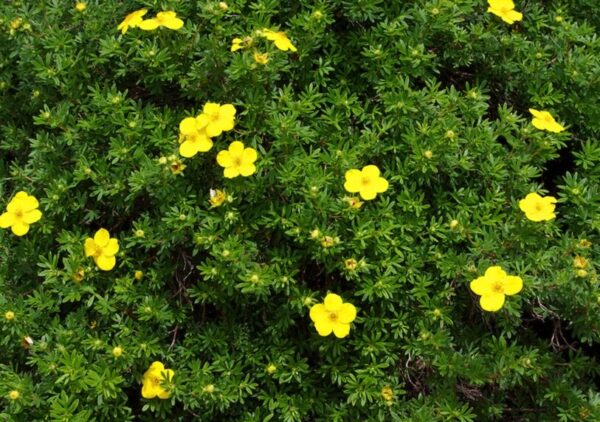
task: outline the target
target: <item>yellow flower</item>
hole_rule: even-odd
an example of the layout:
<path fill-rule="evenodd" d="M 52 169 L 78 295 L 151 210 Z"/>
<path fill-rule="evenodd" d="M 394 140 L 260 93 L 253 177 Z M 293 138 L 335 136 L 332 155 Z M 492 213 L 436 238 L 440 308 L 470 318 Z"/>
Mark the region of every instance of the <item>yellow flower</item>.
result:
<path fill-rule="evenodd" d="M 272 364 L 271 364 L 267 366 L 266 371 L 267 373 L 271 374 L 275 373 L 277 369 L 276 365 Z"/>
<path fill-rule="evenodd" d="M 529 111 L 534 117 L 532 121 L 533 126 L 541 130 L 545 130 L 551 132 L 558 133 L 564 131 L 565 129 L 563 126 L 556 122 L 553 116 L 549 112 L 545 111 L 540 111 L 530 108 Z"/>
<path fill-rule="evenodd" d="M 553 220 L 556 217 L 554 212 L 555 208 L 556 198 L 550 196 L 546 197 L 542 197 L 536 193 L 529 193 L 525 198 L 519 201 L 519 206 L 522 211 L 525 212 L 527 218 L 532 221 L 536 222 Z"/>
<path fill-rule="evenodd" d="M 23 191 L 19 191 L 7 205 L 7 211 L 0 215 L 0 228 L 6 228 L 10 227 L 13 233 L 18 236 L 24 236 L 29 230 L 29 226 L 41 219 L 42 213 L 38 210 L 39 204 L 37 200 L 34 196 L 29 195 Z"/>
<path fill-rule="evenodd" d="M 336 294 L 329 293 L 325 298 L 324 303 L 315 304 L 310 310 L 310 318 L 315 324 L 316 329 L 319 335 L 324 336 L 328 336 L 333 332 L 337 338 L 344 338 L 349 334 L 351 323 L 356 318 L 356 308 L 351 303 L 344 303 L 341 297 Z"/>
<path fill-rule="evenodd" d="M 573 266 L 577 268 L 581 268 L 582 269 L 587 267 L 588 263 L 587 259 L 584 257 L 577 255 L 573 260 Z"/>
<path fill-rule="evenodd" d="M 118 346 L 117 346 L 113 348 L 111 353 L 115 358 L 119 358 L 123 354 L 123 350 L 122 347 Z"/>
<path fill-rule="evenodd" d="M 204 130 L 207 136 L 213 138 L 211 137 L 219 136 L 222 132 L 232 130 L 234 126 L 236 110 L 232 104 L 227 104 L 221 105 L 217 103 L 209 103 L 204 104 L 203 111 L 196 119 L 196 129 L 199 131 Z"/>
<path fill-rule="evenodd" d="M 353 258 L 349 258 L 344 261 L 344 265 L 346 270 L 351 271 L 357 270 L 356 269 L 359 263 Z"/>
<path fill-rule="evenodd" d="M 269 60 L 268 53 L 262 53 L 254 52 L 253 57 L 256 62 L 262 65 L 266 65 L 267 64 Z"/>
<path fill-rule="evenodd" d="M 169 29 L 178 30 L 184 26 L 184 21 L 176 17 L 176 12 L 170 11 L 158 12 L 155 18 L 144 20 L 139 24 L 139 28 L 145 30 L 154 30 L 159 27 L 163 26 Z"/>
<path fill-rule="evenodd" d="M 20 17 L 16 17 L 18 18 L 13 19 L 10 23 L 11 28 L 14 30 L 18 29 L 22 24 L 23 23 L 23 19 Z"/>
<path fill-rule="evenodd" d="M 187 158 L 192 157 L 199 152 L 205 152 L 211 149 L 213 145 L 211 138 L 207 136 L 205 128 L 199 129 L 197 127 L 197 118 L 189 117 L 182 120 L 179 127 L 180 131 L 180 135 L 183 142 L 179 145 L 179 152 L 182 156 Z"/>
<path fill-rule="evenodd" d="M 218 5 L 219 8 L 224 11 L 228 9 L 228 7 L 227 3 L 223 2 L 219 2 Z"/>
<path fill-rule="evenodd" d="M 143 21 L 142 17 L 147 13 L 147 9 L 141 9 L 128 14 L 125 18 L 118 26 L 117 29 L 120 30 L 122 34 L 125 34 L 129 28 L 134 28 L 139 27 L 140 23 Z"/>
<path fill-rule="evenodd" d="M 391 387 L 389 386 L 384 386 L 381 391 L 381 395 L 385 401 L 392 401 L 394 397 L 393 391 Z"/>
<path fill-rule="evenodd" d="M 514 11 L 515 5 L 512 0 L 488 0 L 489 7 L 487 11 L 495 15 L 500 17 L 503 21 L 509 24 L 512 24 L 516 21 L 521 21 L 523 16 L 521 12 Z"/>
<path fill-rule="evenodd" d="M 297 50 L 296 48 L 289 39 L 284 32 L 275 32 L 271 30 L 267 29 L 263 29 L 260 34 L 265 37 L 269 40 L 274 42 L 275 45 L 279 50 L 296 52 Z"/>
<path fill-rule="evenodd" d="M 498 311 L 504 305 L 505 299 L 505 295 L 513 295 L 518 293 L 522 290 L 523 282 L 521 278 L 517 276 L 510 276 L 498 266 L 491 266 L 486 271 L 484 275 L 470 282 L 470 289 L 476 294 L 480 296 L 480 305 L 483 310 L 493 312 Z"/>
<path fill-rule="evenodd" d="M 140 280 L 142 279 L 144 275 L 143 271 L 139 270 L 136 270 L 134 274 L 134 278 L 139 281 Z"/>
<path fill-rule="evenodd" d="M 8 321 L 10 321 L 14 319 L 15 315 L 16 314 L 12 311 L 8 311 L 4 314 L 4 318 Z"/>
<path fill-rule="evenodd" d="M 176 175 L 182 173 L 183 171 L 186 167 L 187 166 L 180 161 L 181 160 L 176 159 L 171 162 L 170 167 L 169 167 L 172 173 L 172 174 Z"/>
<path fill-rule="evenodd" d="M 15 390 L 13 390 L 9 392 L 9 398 L 12 400 L 18 400 L 20 398 L 20 394 L 19 391 Z"/>
<path fill-rule="evenodd" d="M 84 245 L 85 253 L 86 257 L 93 257 L 94 261 L 100 270 L 107 271 L 113 269 L 116 263 L 115 255 L 119 250 L 119 244 L 117 238 L 111 238 L 109 233 L 106 229 L 102 228 L 95 233 L 94 238 L 86 238 Z"/>
<path fill-rule="evenodd" d="M 142 397 L 148 399 L 152 399 L 158 396 L 161 399 L 168 399 L 170 396 L 170 392 L 164 389 L 160 384 L 166 380 L 171 381 L 175 373 L 170 369 L 165 369 L 163 364 L 155 360 L 144 374 L 142 380 L 143 387 L 142 388 Z"/>
<path fill-rule="evenodd" d="M 257 151 L 251 147 L 245 148 L 243 143 L 239 141 L 233 141 L 230 145 L 228 150 L 220 151 L 217 156 L 217 163 L 222 167 L 224 167 L 224 176 L 227 178 L 234 178 L 240 175 L 245 177 L 251 175 L 257 171 L 254 163 L 257 159 Z"/>
<path fill-rule="evenodd" d="M 76 2 L 75 8 L 77 11 L 81 12 L 85 11 L 87 6 L 86 3 L 82 2 L 78 2 L 77 4 Z"/>
<path fill-rule="evenodd" d="M 363 201 L 360 201 L 360 199 L 356 197 L 344 197 L 343 200 L 346 201 L 346 202 L 350 208 L 355 209 L 360 209 L 364 203 Z"/>
<path fill-rule="evenodd" d="M 369 165 L 362 168 L 362 170 L 352 169 L 345 173 L 345 180 L 344 188 L 349 192 L 354 193 L 359 192 L 362 199 L 367 200 L 371 200 L 376 197 L 377 193 L 381 193 L 387 190 L 389 185 L 386 179 L 380 177 L 380 171 L 376 165 Z"/>
<path fill-rule="evenodd" d="M 232 52 L 251 46 L 253 42 L 253 38 L 248 36 L 244 38 L 235 38 L 232 40 L 232 44 L 230 50 Z"/>
<path fill-rule="evenodd" d="M 218 207 L 222 205 L 226 199 L 226 195 L 224 191 L 211 189 L 210 192 L 210 197 L 209 201 L 211 205 L 211 207 Z"/>

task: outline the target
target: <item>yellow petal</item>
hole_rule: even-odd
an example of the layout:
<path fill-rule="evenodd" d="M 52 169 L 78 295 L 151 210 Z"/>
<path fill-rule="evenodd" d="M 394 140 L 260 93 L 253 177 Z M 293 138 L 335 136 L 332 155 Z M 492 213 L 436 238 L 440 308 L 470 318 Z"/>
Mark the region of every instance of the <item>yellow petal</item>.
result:
<path fill-rule="evenodd" d="M 317 331 L 320 336 L 328 336 L 333 330 L 333 325 L 329 319 L 323 319 L 315 323 L 315 327 Z"/>
<path fill-rule="evenodd" d="M 154 371 L 159 373 L 159 374 L 163 372 L 165 369 L 164 365 L 162 362 L 158 361 L 154 361 L 151 365 L 148 371 L 149 373 Z"/>
<path fill-rule="evenodd" d="M 229 178 L 234 178 L 240 175 L 240 172 L 238 167 L 232 166 L 224 169 L 224 177 Z"/>
<path fill-rule="evenodd" d="M 35 209 L 39 207 L 39 203 L 35 197 L 31 196 L 26 196 L 28 197 L 23 198 L 21 203 L 23 208 L 23 211 L 27 212 Z"/>
<path fill-rule="evenodd" d="M 350 331 L 350 324 L 349 324 L 338 322 L 333 325 L 333 329 L 334 335 L 338 338 L 342 338 L 347 337 Z"/>
<path fill-rule="evenodd" d="M 355 306 L 349 303 L 343 303 L 340 310 L 338 314 L 339 321 L 346 324 L 351 323 L 356 317 L 356 310 Z"/>
<path fill-rule="evenodd" d="M 485 275 L 486 278 L 491 280 L 504 279 L 507 275 L 507 273 L 499 266 L 491 266 L 486 270 Z"/>
<path fill-rule="evenodd" d="M 480 305 L 483 310 L 493 312 L 497 311 L 502 308 L 505 300 L 505 295 L 500 293 L 490 293 L 480 297 Z"/>
<path fill-rule="evenodd" d="M 374 188 L 377 193 L 381 193 L 384 192 L 388 189 L 389 185 L 388 181 L 381 177 L 379 177 L 374 180 L 373 185 Z"/>
<path fill-rule="evenodd" d="M 322 320 L 328 318 L 328 314 L 324 305 L 322 304 L 316 304 L 311 307 L 309 314 L 312 321 L 316 323 L 317 322 Z"/>
<path fill-rule="evenodd" d="M 332 312 L 338 311 L 341 309 L 343 301 L 341 297 L 336 294 L 330 293 L 325 297 L 324 304 L 324 305 L 327 311 Z"/>
<path fill-rule="evenodd" d="M 119 250 L 119 246 L 118 239 L 114 238 L 111 238 L 105 247 L 102 248 L 102 254 L 106 256 L 114 256 Z"/>
<path fill-rule="evenodd" d="M 83 245 L 83 248 L 85 252 L 85 256 L 91 256 L 95 254 L 96 252 L 96 244 L 92 238 L 88 237 Z"/>
<path fill-rule="evenodd" d="M 377 192 L 374 188 L 374 186 L 371 186 L 368 188 L 361 187 L 360 191 L 360 195 L 362 199 L 367 200 L 372 200 L 376 197 L 377 193 Z"/>
<path fill-rule="evenodd" d="M 176 30 L 178 30 L 182 28 L 184 24 L 183 20 L 175 17 L 167 20 L 162 24 L 169 29 Z"/>
<path fill-rule="evenodd" d="M 185 135 L 187 135 L 198 132 L 197 131 L 196 124 L 196 118 L 192 117 L 187 117 L 189 118 L 184 118 L 180 123 L 179 128 L 181 133 Z"/>
<path fill-rule="evenodd" d="M 244 150 L 244 145 L 242 142 L 238 141 L 235 141 L 230 144 L 229 149 L 230 152 L 235 155 L 242 155 Z"/>
<path fill-rule="evenodd" d="M 490 292 L 490 284 L 487 280 L 486 277 L 479 277 L 471 281 L 469 286 L 472 291 L 476 294 L 481 296 L 486 294 Z"/>
<path fill-rule="evenodd" d="M 147 30 L 154 30 L 158 28 L 160 24 L 158 20 L 154 18 L 150 19 L 141 21 L 138 26 L 140 29 Z"/>
<path fill-rule="evenodd" d="M 207 136 L 204 136 L 200 135 L 197 140 L 196 142 L 198 151 L 201 152 L 206 152 L 210 150 L 212 148 L 213 144 L 212 140 Z"/>
<path fill-rule="evenodd" d="M 180 144 L 179 148 L 179 152 L 181 156 L 188 158 L 192 157 L 198 153 L 198 144 L 199 143 L 188 140 Z"/>
<path fill-rule="evenodd" d="M 222 167 L 229 167 L 233 165 L 233 160 L 229 151 L 225 150 L 218 152 L 216 159 L 217 159 L 217 163 Z"/>
<path fill-rule="evenodd" d="M 220 135 L 223 131 L 222 125 L 221 121 L 215 121 L 208 123 L 208 124 L 205 129 L 208 136 L 212 138 L 212 137 L 216 137 Z"/>
<path fill-rule="evenodd" d="M 537 118 L 541 118 L 542 117 L 541 112 L 535 109 L 531 108 L 530 107 L 529 111 L 533 116 Z"/>
<path fill-rule="evenodd" d="M 513 295 L 518 293 L 522 290 L 523 286 L 523 282 L 521 278 L 517 276 L 507 276 L 503 282 L 504 292 L 507 295 Z"/>
<path fill-rule="evenodd" d="M 211 119 L 206 114 L 202 113 L 196 117 L 196 127 L 198 130 L 205 129 L 207 126 L 211 121 Z"/>
<path fill-rule="evenodd" d="M 210 116 L 217 117 L 219 113 L 220 109 L 220 105 L 217 103 L 207 102 L 204 106 L 203 108 L 203 112 L 208 115 Z"/>
<path fill-rule="evenodd" d="M 20 221 L 16 221 L 11 227 L 12 232 L 16 235 L 18 236 L 22 236 L 26 234 L 29 230 L 29 224 Z"/>
<path fill-rule="evenodd" d="M 243 154 L 242 159 L 244 163 L 252 163 L 256 161 L 257 157 L 257 152 L 255 149 L 251 148 L 245 148 L 243 152 Z"/>
<path fill-rule="evenodd" d="M 142 389 L 142 397 L 148 399 L 152 399 L 156 397 L 158 393 L 158 388 L 154 386 L 154 385 L 148 382 L 149 383 L 144 383 Z"/>
<path fill-rule="evenodd" d="M 523 17 L 522 13 L 518 12 L 514 10 L 510 10 L 504 14 L 503 19 L 506 23 L 512 24 L 516 21 L 521 21 Z"/>
<path fill-rule="evenodd" d="M 15 221 L 14 215 L 12 213 L 6 212 L 1 215 L 0 216 L 0 228 L 7 228 L 13 225 Z"/>
<path fill-rule="evenodd" d="M 95 261 L 99 269 L 105 271 L 109 271 L 114 268 L 114 267 L 116 263 L 116 258 L 113 256 L 100 255 Z"/>
<path fill-rule="evenodd" d="M 102 228 L 95 233 L 94 237 L 94 241 L 96 245 L 100 247 L 104 247 L 108 244 L 110 237 L 109 233 L 106 229 Z"/>
<path fill-rule="evenodd" d="M 158 389 L 158 393 L 157 396 L 161 399 L 168 399 L 170 396 L 170 392 L 169 392 L 163 388 L 159 388 L 161 389 Z"/>
<path fill-rule="evenodd" d="M 254 164 L 244 164 L 238 167 L 239 174 L 245 177 L 249 176 L 255 173 L 256 172 L 256 168 Z"/>
<path fill-rule="evenodd" d="M 23 217 L 23 221 L 28 224 L 31 224 L 36 222 L 40 220 L 42 216 L 42 212 L 37 209 L 33 209 L 33 210 L 24 213 Z"/>
<path fill-rule="evenodd" d="M 355 193 L 360 191 L 361 185 L 362 174 L 360 170 L 352 169 L 345 172 L 345 180 L 344 187 L 348 192 Z"/>
<path fill-rule="evenodd" d="M 380 176 L 380 171 L 377 166 L 373 165 L 368 165 L 362 168 L 362 176 L 365 177 L 372 179 L 376 178 Z"/>

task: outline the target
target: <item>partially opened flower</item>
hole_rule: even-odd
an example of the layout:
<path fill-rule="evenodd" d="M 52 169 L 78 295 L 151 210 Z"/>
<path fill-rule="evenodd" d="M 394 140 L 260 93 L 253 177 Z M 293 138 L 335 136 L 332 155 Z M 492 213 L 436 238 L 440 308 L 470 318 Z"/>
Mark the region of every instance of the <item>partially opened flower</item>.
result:
<path fill-rule="evenodd" d="M 345 180 L 344 188 L 349 192 L 354 193 L 358 192 L 363 200 L 371 200 L 375 198 L 378 193 L 385 192 L 388 188 L 389 185 L 386 179 L 380 176 L 380 171 L 376 165 L 367 165 L 362 170 L 354 169 L 348 170 L 345 174 Z"/>
<path fill-rule="evenodd" d="M 523 17 L 522 13 L 515 11 L 515 3 L 511 0 L 488 0 L 489 7 L 487 11 L 501 18 L 505 23 L 512 24 L 516 21 L 521 21 Z"/>
<path fill-rule="evenodd" d="M 265 65 L 268 63 L 269 59 L 268 53 L 262 53 L 254 52 L 253 57 L 255 61 L 256 62 L 260 64 Z"/>
<path fill-rule="evenodd" d="M 166 381 L 170 382 L 176 373 L 170 369 L 165 369 L 163 363 L 155 360 L 144 374 L 142 380 L 142 398 L 151 399 L 157 397 L 161 399 L 167 399 L 170 397 L 171 393 L 165 389 L 163 385 Z"/>
<path fill-rule="evenodd" d="M 85 240 L 84 247 L 86 257 L 92 257 L 100 270 L 107 271 L 113 269 L 116 263 L 115 255 L 119 250 L 119 246 L 118 239 L 114 238 L 110 238 L 109 232 L 106 229 L 102 228 L 95 233 L 94 238 L 88 238 Z"/>
<path fill-rule="evenodd" d="M 356 318 L 356 308 L 351 303 L 344 303 L 341 297 L 336 294 L 329 293 L 325 298 L 324 303 L 316 304 L 311 307 L 310 312 L 310 317 L 314 324 L 319 335 L 324 336 L 328 336 L 333 332 L 337 338 L 345 338 L 349 333 L 352 321 Z"/>
<path fill-rule="evenodd" d="M 498 311 L 504 304 L 506 295 L 514 295 L 520 292 L 523 286 L 523 282 L 521 278 L 517 276 L 510 276 L 499 266 L 491 266 L 486 271 L 484 275 L 470 282 L 470 289 L 476 294 L 480 296 L 480 305 L 483 310 L 493 312 Z"/>
<path fill-rule="evenodd" d="M 564 131 L 566 129 L 561 125 L 559 124 L 549 112 L 545 111 L 539 111 L 535 109 L 530 108 L 529 111 L 534 117 L 532 121 L 533 126 L 541 130 L 545 130 L 550 132 L 557 133 Z"/>
<path fill-rule="evenodd" d="M 239 141 L 232 142 L 227 150 L 220 151 L 217 156 L 217 163 L 222 167 L 224 167 L 224 176 L 227 178 L 233 178 L 240 175 L 245 177 L 251 175 L 257 171 L 254 163 L 257 159 L 257 151 L 251 147 L 245 148 L 243 143 Z"/>
<path fill-rule="evenodd" d="M 0 215 L 0 228 L 10 228 L 15 235 L 22 236 L 26 234 L 29 230 L 30 225 L 40 220 L 43 214 L 38 210 L 39 203 L 35 197 L 30 195 L 23 191 L 19 191 L 8 204 L 6 212 Z"/>
<path fill-rule="evenodd" d="M 170 11 L 163 11 L 158 13 L 157 13 L 156 17 L 150 19 L 144 20 L 137 25 L 144 30 L 154 30 L 160 27 L 165 27 L 169 29 L 176 30 L 182 28 L 184 24 L 183 20 L 177 18 L 176 12 Z"/>
<path fill-rule="evenodd" d="M 296 52 L 297 48 L 294 46 L 285 33 L 281 31 L 277 32 L 267 29 L 263 29 L 261 32 L 262 35 L 269 40 L 274 42 L 275 45 L 279 50 Z"/>
<path fill-rule="evenodd" d="M 122 34 L 125 34 L 129 28 L 133 28 L 138 27 L 143 20 L 143 16 L 147 13 L 148 9 L 141 9 L 128 14 L 125 18 L 118 26 L 116 29 L 121 30 Z"/>
<path fill-rule="evenodd" d="M 213 145 L 211 138 L 207 136 L 205 128 L 197 129 L 196 118 L 189 117 L 182 120 L 179 127 L 181 138 L 181 142 L 179 147 L 179 151 L 182 156 L 187 158 L 192 157 L 199 152 L 205 152 L 211 149 Z"/>
<path fill-rule="evenodd" d="M 196 126 L 197 130 L 205 130 L 207 136 L 211 137 L 219 136 L 222 132 L 232 130 L 234 126 L 236 110 L 232 104 L 227 104 L 221 105 L 217 103 L 209 103 L 204 104 L 203 111 L 196 119 Z"/>
<path fill-rule="evenodd" d="M 536 222 L 553 220 L 556 216 L 554 212 L 557 199 L 551 196 L 543 197 L 536 193 L 529 193 L 525 198 L 519 201 L 519 206 L 522 211 L 525 212 L 527 218 L 532 221 Z"/>

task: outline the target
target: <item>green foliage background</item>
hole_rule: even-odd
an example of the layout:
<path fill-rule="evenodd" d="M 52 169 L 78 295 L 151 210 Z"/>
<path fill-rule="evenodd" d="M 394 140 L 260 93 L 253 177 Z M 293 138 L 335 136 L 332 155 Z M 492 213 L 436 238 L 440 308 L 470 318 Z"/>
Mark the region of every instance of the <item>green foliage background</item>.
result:
<path fill-rule="evenodd" d="M 600 305 L 597 270 L 600 217 L 600 88 L 600 11 L 595 0 L 516 1 L 525 20 L 510 27 L 488 12 L 485 0 L 229 1 L 225 12 L 214 1 L 89 1 L 83 13 L 67 0 L 4 2 L 0 5 L 0 208 L 20 189 L 38 197 L 44 217 L 21 239 L 4 230 L 0 233 L 0 315 L 14 310 L 15 320 L 0 320 L 0 420 L 94 420 L 471 421 L 478 420 L 563 421 L 600 420 L 598 364 Z M 213 150 L 187 160 L 184 174 L 174 175 L 157 160 L 177 152 L 178 122 L 199 112 L 204 102 L 234 103 L 238 111 L 235 130 L 215 139 Z M 467 284 L 495 263 L 523 278 L 525 287 L 496 314 L 482 312 Z M 309 304 L 320 302 L 328 291 L 338 293 L 360 310 L 348 339 L 319 338 L 308 316 Z M 391 189 L 354 211 L 344 200 L 343 172 L 377 163 Z M 226 181 L 214 156 L 235 139 L 259 150 L 258 174 Z M 271 53 L 266 67 L 253 62 L 253 49 L 230 53 L 231 40 L 264 27 L 285 29 L 299 53 L 281 52 L 257 38 L 256 50 Z M 128 12 L 142 8 L 176 11 L 186 23 L 182 31 L 130 29 L 123 37 L 115 28 Z M 83 254 L 83 240 L 103 226 L 121 242 L 116 269 L 101 274 Z M 173 398 L 163 401 L 141 399 L 141 376 L 154 359 L 175 370 Z M 558 197 L 556 221 L 531 223 L 518 208 L 517 201 L 533 190 Z M 531 127 L 528 107 L 550 110 L 569 131 L 552 135 Z M 209 188 L 224 189 L 233 200 L 211 210 Z M 328 249 L 309 236 L 314 228 L 340 242 Z M 588 258 L 587 276 L 578 278 L 572 262 L 576 254 Z M 343 268 L 348 257 L 361 262 L 356 272 Z M 395 393 L 390 404 L 380 394 L 386 385 Z M 10 21 L 21 16 L 22 27 L 10 31 Z M 72 279 L 80 267 L 86 272 L 81 283 Z M 24 335 L 35 341 L 28 350 L 21 345 Z M 124 348 L 120 359 L 110 353 L 115 345 Z M 22 392 L 18 401 L 7 398 L 10 390 Z M 136 269 L 145 272 L 141 281 L 133 278 Z M 591 248 L 581 248 L 581 239 L 591 240 Z"/>

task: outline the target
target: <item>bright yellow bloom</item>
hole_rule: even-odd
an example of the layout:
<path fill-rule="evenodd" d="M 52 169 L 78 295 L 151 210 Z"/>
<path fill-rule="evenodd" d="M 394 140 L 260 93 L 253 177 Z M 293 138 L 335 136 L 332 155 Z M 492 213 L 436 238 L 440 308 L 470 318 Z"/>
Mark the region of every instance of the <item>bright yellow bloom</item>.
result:
<path fill-rule="evenodd" d="M 525 198 L 519 201 L 519 206 L 522 211 L 525 212 L 527 218 L 533 222 L 548 221 L 554 219 L 556 216 L 554 212 L 557 199 L 551 196 L 546 197 L 542 197 L 536 193 L 529 193 Z"/>
<path fill-rule="evenodd" d="M 29 230 L 29 226 L 41 219 L 42 213 L 38 210 L 39 204 L 37 200 L 34 196 L 29 195 L 23 191 L 19 191 L 7 205 L 7 211 L 0 215 L 0 228 L 6 228 L 10 227 L 13 233 L 18 236 L 24 236 Z"/>
<path fill-rule="evenodd" d="M 158 12 L 155 18 L 144 20 L 139 24 L 139 28 L 145 30 L 154 30 L 159 27 L 163 26 L 169 29 L 176 30 L 182 28 L 184 24 L 183 20 L 176 17 L 176 12 L 169 11 Z"/>
<path fill-rule="evenodd" d="M 369 165 L 362 168 L 362 170 L 352 169 L 345 173 L 345 180 L 344 188 L 349 192 L 354 193 L 359 192 L 362 199 L 367 200 L 371 200 L 375 198 L 378 193 L 385 192 L 388 188 L 389 185 L 386 179 L 380 177 L 380 171 L 376 165 Z"/>
<path fill-rule="evenodd" d="M 129 28 L 134 28 L 138 27 L 143 20 L 143 16 L 147 13 L 147 9 L 141 9 L 128 14 L 125 18 L 118 26 L 116 29 L 121 30 L 122 34 L 125 34 Z"/>
<path fill-rule="evenodd" d="M 164 389 L 160 384 L 166 380 L 171 381 L 175 373 L 170 369 L 165 369 L 163 364 L 155 360 L 144 374 L 142 380 L 143 387 L 142 388 L 142 397 L 148 399 L 152 399 L 158 396 L 161 399 L 168 399 L 170 396 L 170 392 Z"/>
<path fill-rule="evenodd" d="M 87 6 L 86 3 L 82 2 L 78 2 L 77 4 L 76 2 L 75 8 L 77 11 L 81 12 L 85 11 Z"/>
<path fill-rule="evenodd" d="M 523 17 L 522 13 L 518 12 L 514 10 L 515 6 L 512 0 L 488 0 L 489 7 L 487 11 L 501 18 L 505 23 L 512 24 L 516 21 L 521 21 Z"/>
<path fill-rule="evenodd" d="M 254 52 L 253 57 L 256 62 L 260 64 L 265 65 L 267 64 L 269 60 L 268 53 L 262 53 Z"/>
<path fill-rule="evenodd" d="M 550 132 L 557 133 L 564 131 L 565 129 L 563 126 L 556 122 L 553 116 L 549 112 L 545 111 L 540 111 L 530 108 L 529 111 L 534 117 L 532 121 L 533 126 L 541 130 L 545 130 Z"/>
<path fill-rule="evenodd" d="M 113 269 L 116 263 L 115 255 L 119 250 L 119 246 L 118 239 L 114 238 L 110 238 L 109 232 L 106 229 L 102 228 L 95 233 L 94 238 L 86 238 L 84 245 L 85 253 L 86 257 L 93 257 L 94 261 L 100 270 L 107 271 Z"/>
<path fill-rule="evenodd" d="M 196 128 L 198 131 L 205 130 L 206 135 L 209 137 L 219 136 L 222 132 L 232 130 L 234 126 L 236 110 L 232 104 L 225 104 L 209 103 L 204 104 L 203 111 L 196 119 Z"/>
<path fill-rule="evenodd" d="M 211 205 L 212 208 L 218 207 L 222 205 L 226 199 L 226 195 L 224 191 L 211 189 L 210 192 L 210 197 L 209 201 Z"/>
<path fill-rule="evenodd" d="M 257 159 L 257 151 L 251 147 L 245 148 L 243 143 L 239 141 L 235 141 L 230 144 L 229 149 L 220 151 L 217 156 L 217 163 L 222 167 L 224 167 L 224 176 L 227 178 L 234 178 L 240 175 L 246 177 L 251 175 L 257 171 L 254 163 Z"/>
<path fill-rule="evenodd" d="M 337 338 L 344 338 L 349 334 L 351 323 L 356 318 L 356 308 L 351 303 L 344 303 L 341 297 L 336 294 L 329 293 L 325 298 L 324 303 L 316 304 L 310 308 L 310 318 L 315 324 L 316 329 L 319 335 L 324 336 L 328 336 L 333 332 Z"/>
<path fill-rule="evenodd" d="M 483 310 L 493 312 L 498 311 L 504 305 L 505 299 L 505 295 L 513 295 L 518 293 L 522 290 L 523 282 L 521 278 L 517 276 L 510 276 L 499 266 L 491 266 L 486 270 L 485 275 L 478 278 L 470 282 L 470 289 L 476 294 L 480 296 L 480 305 Z"/>
<path fill-rule="evenodd" d="M 267 29 L 263 29 L 260 34 L 269 40 L 273 41 L 275 45 L 279 50 L 296 52 L 297 50 L 296 48 L 289 39 L 284 32 L 275 32 L 271 30 Z"/>
<path fill-rule="evenodd" d="M 182 120 L 179 127 L 181 138 L 183 141 L 180 145 L 179 152 L 182 156 L 187 158 L 192 157 L 199 152 L 205 152 L 211 149 L 213 145 L 211 138 L 206 133 L 206 128 L 198 129 L 196 118 L 189 117 Z"/>

